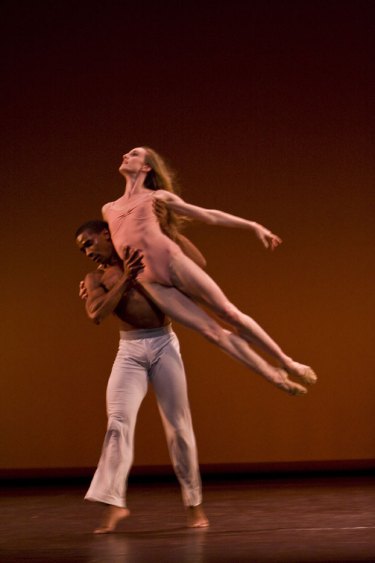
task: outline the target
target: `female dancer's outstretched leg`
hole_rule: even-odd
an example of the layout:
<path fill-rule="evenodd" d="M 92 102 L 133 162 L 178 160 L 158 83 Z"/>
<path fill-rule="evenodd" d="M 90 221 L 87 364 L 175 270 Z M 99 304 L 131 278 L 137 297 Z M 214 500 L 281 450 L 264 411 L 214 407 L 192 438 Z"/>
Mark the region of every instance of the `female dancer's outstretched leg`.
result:
<path fill-rule="evenodd" d="M 172 280 L 175 286 L 183 293 L 207 306 L 219 317 L 235 329 L 237 334 L 249 343 L 254 344 L 269 354 L 279 362 L 281 366 L 292 375 L 297 377 L 307 384 L 314 384 L 317 379 L 316 375 L 310 367 L 295 361 L 284 353 L 280 347 L 252 318 L 238 310 L 227 298 L 223 292 L 210 276 L 189 259 L 183 256 L 179 255 L 173 259 L 171 264 Z"/>
<path fill-rule="evenodd" d="M 305 394 L 307 390 L 301 385 L 289 379 L 287 373 L 284 369 L 271 366 L 264 359 L 251 349 L 246 341 L 238 335 L 230 332 L 222 327 L 195 303 L 188 297 L 174 287 L 169 287 L 154 283 L 142 283 L 144 288 L 150 297 L 164 313 L 182 324 L 199 332 L 210 341 L 218 346 L 230 355 L 283 390 L 293 395 Z"/>

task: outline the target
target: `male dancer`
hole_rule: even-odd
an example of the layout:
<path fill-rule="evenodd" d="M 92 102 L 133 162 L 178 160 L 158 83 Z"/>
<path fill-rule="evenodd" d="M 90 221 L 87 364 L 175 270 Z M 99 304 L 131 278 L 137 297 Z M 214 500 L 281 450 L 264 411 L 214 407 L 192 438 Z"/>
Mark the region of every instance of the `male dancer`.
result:
<path fill-rule="evenodd" d="M 135 278 L 143 268 L 142 257 L 138 251 L 127 249 L 124 263 L 118 256 L 112 244 L 107 224 L 103 221 L 89 221 L 79 227 L 76 233 L 76 242 L 80 250 L 89 258 L 98 264 L 98 269 L 85 276 L 84 286 L 86 294 L 85 304 L 88 317 L 98 324 L 112 312 L 118 317 L 120 324 L 120 345 L 107 386 L 107 403 L 108 425 L 102 452 L 97 469 L 85 498 L 106 504 L 102 523 L 93 533 L 102 534 L 114 531 L 118 523 L 129 515 L 126 500 L 127 479 L 133 458 L 133 441 L 137 414 L 150 382 L 153 386 L 166 435 L 169 451 L 176 475 L 180 483 L 189 527 L 207 527 L 209 523 L 202 507 L 202 496 L 196 444 L 192 424 L 187 392 L 186 380 L 177 337 L 171 326 L 170 320 L 154 305 Z M 180 236 L 181 248 L 201 266 L 205 266 L 204 258 L 189 240 Z"/>

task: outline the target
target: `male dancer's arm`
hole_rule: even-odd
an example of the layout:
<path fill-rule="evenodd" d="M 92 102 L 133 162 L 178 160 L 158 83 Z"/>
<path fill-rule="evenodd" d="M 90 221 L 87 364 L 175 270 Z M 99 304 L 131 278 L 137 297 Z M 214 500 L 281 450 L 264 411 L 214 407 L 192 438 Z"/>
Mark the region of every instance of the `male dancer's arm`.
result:
<path fill-rule="evenodd" d="M 123 271 L 117 266 L 110 266 L 112 278 L 118 278 L 110 288 L 106 287 L 103 282 L 104 270 L 98 270 L 87 274 L 84 281 L 87 297 L 85 301 L 85 306 L 88 317 L 96 324 L 100 324 L 105 318 L 114 312 L 121 299 L 124 298 L 129 291 L 134 285 L 135 280 L 138 274 L 143 268 L 142 257 L 138 251 L 134 251 L 128 250 L 125 258 Z"/>

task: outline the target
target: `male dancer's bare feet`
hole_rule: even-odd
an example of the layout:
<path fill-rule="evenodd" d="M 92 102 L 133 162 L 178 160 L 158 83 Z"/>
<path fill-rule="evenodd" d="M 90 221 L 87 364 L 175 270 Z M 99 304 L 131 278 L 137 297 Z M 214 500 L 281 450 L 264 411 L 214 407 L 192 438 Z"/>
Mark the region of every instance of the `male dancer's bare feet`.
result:
<path fill-rule="evenodd" d="M 187 507 L 187 526 L 191 528 L 205 528 L 209 526 L 209 521 L 203 510 L 202 505 L 192 506 Z"/>
<path fill-rule="evenodd" d="M 130 515 L 130 511 L 126 508 L 119 507 L 112 505 L 108 505 L 104 510 L 102 522 L 100 526 L 94 530 L 93 534 L 104 534 L 113 532 L 120 521 L 124 519 Z"/>

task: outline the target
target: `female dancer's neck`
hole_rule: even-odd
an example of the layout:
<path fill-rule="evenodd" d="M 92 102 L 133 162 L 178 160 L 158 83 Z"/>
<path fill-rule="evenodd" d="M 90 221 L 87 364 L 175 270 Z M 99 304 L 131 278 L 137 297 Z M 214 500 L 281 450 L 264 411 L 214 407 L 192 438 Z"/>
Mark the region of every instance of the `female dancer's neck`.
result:
<path fill-rule="evenodd" d="M 141 174 L 143 175 L 133 176 L 127 176 L 126 178 L 126 182 L 124 194 L 128 197 L 129 197 L 146 189 L 144 185 L 145 175 Z"/>

